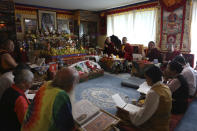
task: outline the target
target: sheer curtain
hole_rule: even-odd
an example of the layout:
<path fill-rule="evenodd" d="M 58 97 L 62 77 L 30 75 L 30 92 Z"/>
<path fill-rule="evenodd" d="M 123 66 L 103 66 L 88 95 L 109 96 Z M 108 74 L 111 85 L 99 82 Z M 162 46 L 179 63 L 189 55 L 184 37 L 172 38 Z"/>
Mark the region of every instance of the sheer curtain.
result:
<path fill-rule="evenodd" d="M 155 41 L 156 39 L 156 24 L 157 10 L 156 8 L 152 8 L 150 9 L 140 10 L 136 10 L 120 14 L 115 14 L 107 16 L 107 34 L 108 36 L 115 35 L 119 37 L 119 39 L 122 39 L 122 37 L 126 37 L 128 38 L 128 42 L 134 44 L 142 44 L 147 46 L 149 41 Z"/>
<path fill-rule="evenodd" d="M 191 29 L 191 54 L 192 52 L 195 56 L 195 58 L 194 61 L 196 65 L 197 51 L 197 36 L 196 38 L 197 32 L 197 0 L 193 0 L 192 12 L 192 16 Z"/>

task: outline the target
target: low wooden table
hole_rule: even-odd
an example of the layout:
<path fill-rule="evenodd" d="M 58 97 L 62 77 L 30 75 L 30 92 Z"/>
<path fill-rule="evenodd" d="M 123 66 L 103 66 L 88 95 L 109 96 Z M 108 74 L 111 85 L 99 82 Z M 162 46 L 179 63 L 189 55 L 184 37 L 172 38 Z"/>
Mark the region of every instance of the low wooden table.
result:
<path fill-rule="evenodd" d="M 100 64 L 103 69 L 110 72 L 118 72 L 118 70 L 117 66 L 120 65 L 120 67 L 122 63 L 123 64 L 125 60 L 126 59 L 116 58 L 104 57 L 100 59 Z"/>
<path fill-rule="evenodd" d="M 144 78 L 144 70 L 149 67 L 155 64 L 152 62 L 142 60 L 140 61 L 133 61 L 132 64 L 132 68 L 131 75 L 134 76 L 142 78 Z"/>

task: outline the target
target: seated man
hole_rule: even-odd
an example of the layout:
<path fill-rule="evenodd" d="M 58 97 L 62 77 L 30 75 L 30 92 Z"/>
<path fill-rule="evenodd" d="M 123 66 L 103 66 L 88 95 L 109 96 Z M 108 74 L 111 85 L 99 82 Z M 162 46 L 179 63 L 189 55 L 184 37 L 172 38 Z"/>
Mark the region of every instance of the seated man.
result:
<path fill-rule="evenodd" d="M 188 84 L 189 92 L 189 96 L 192 97 L 195 95 L 196 89 L 196 80 L 195 73 L 196 73 L 194 69 L 191 67 L 190 66 L 187 62 L 186 64 L 185 58 L 182 56 L 179 55 L 177 56 L 173 59 L 173 61 L 177 61 L 179 63 L 183 66 L 183 71 L 181 73 L 187 82 Z"/>
<path fill-rule="evenodd" d="M 127 42 L 127 38 L 125 37 L 122 38 L 121 46 L 118 53 L 120 58 L 124 58 L 125 53 L 124 49 Z"/>
<path fill-rule="evenodd" d="M 171 61 L 167 66 L 166 72 L 168 73 L 168 76 L 172 78 L 167 85 L 168 85 L 172 93 L 172 99 L 173 97 L 172 106 L 172 113 L 175 114 L 183 114 L 187 110 L 189 94 L 188 84 L 186 80 L 182 74 L 181 73 L 183 69 L 182 65 L 176 61 Z"/>
<path fill-rule="evenodd" d="M 168 51 L 164 57 L 164 61 L 168 61 L 166 62 L 171 61 L 175 58 L 175 57 L 181 54 L 179 50 L 178 52 L 175 48 L 174 50 L 174 45 L 173 44 L 169 46 Z"/>
<path fill-rule="evenodd" d="M 60 70 L 59 70 L 56 75 L 52 82 L 50 81 L 44 84 L 37 92 L 32 104 L 31 103 L 30 107 L 27 112 L 22 126 L 22 130 L 25 131 L 39 131 L 43 130 L 43 129 L 48 131 L 50 130 L 57 131 L 55 130 L 62 131 L 71 131 L 75 129 L 75 126 L 72 114 L 72 108 L 70 99 L 68 95 L 74 88 L 75 84 L 77 81 L 78 73 L 73 70 L 69 68 L 64 68 Z"/>
<path fill-rule="evenodd" d="M 133 59 L 133 48 L 127 41 L 127 37 L 123 37 L 122 42 L 122 49 L 124 53 L 124 58 L 129 61 L 132 61 Z"/>
<path fill-rule="evenodd" d="M 146 96 L 145 102 L 143 106 L 138 108 L 140 109 L 139 110 L 133 111 L 124 111 L 126 110 L 120 108 L 117 113 L 120 118 L 125 121 L 130 122 L 130 126 L 135 125 L 139 130 L 148 131 L 169 131 L 169 124 L 171 108 L 172 101 L 170 89 L 161 82 L 162 78 L 162 74 L 161 70 L 157 67 L 156 66 L 152 66 L 146 70 L 145 73 L 146 82 L 151 88 L 148 92 Z M 124 127 L 124 122 L 123 125 Z"/>
<path fill-rule="evenodd" d="M 14 76 L 12 71 L 8 72 L 7 72 L 0 76 L 0 100 L 3 94 L 6 89 L 12 86 L 13 83 L 14 85 Z M 18 66 L 14 69 L 16 73 L 16 70 L 19 70 L 17 71 L 21 70 L 26 69 L 30 70 L 30 67 L 28 65 L 24 64 L 18 64 L 20 65 L 16 65 Z"/>
<path fill-rule="evenodd" d="M 12 73 L 13 72 L 8 72 L 4 73 L 4 74 L 0 76 L 0 100 L 4 92 L 7 88 L 11 87 L 14 82 L 13 81 L 14 77 Z"/>
<path fill-rule="evenodd" d="M 107 56 L 113 55 L 111 54 L 116 54 L 116 51 L 114 43 L 112 42 L 111 41 L 110 37 L 107 37 L 104 44 L 104 52 L 102 53 L 107 54 L 109 55 Z"/>
<path fill-rule="evenodd" d="M 168 52 L 164 53 L 163 62 L 162 66 L 161 64 L 161 68 L 164 72 L 165 70 L 166 69 L 169 62 L 171 61 L 177 56 L 181 54 L 180 51 L 178 51 L 174 49 L 174 45 L 172 43 L 169 47 L 168 45 Z"/>
<path fill-rule="evenodd" d="M 3 131 L 13 131 L 20 130 L 21 124 L 23 121 L 24 116 L 30 102 L 28 100 L 25 95 L 25 91 L 29 89 L 31 87 L 33 80 L 34 76 L 32 72 L 30 70 L 26 69 L 21 69 L 23 70 L 14 70 L 13 74 L 14 76 L 14 80 L 15 84 L 13 84 L 11 88 L 6 89 L 0 101 L 0 124 L 1 122 L 0 130 Z"/>
<path fill-rule="evenodd" d="M 121 49 L 121 41 L 117 36 L 113 35 L 111 37 L 110 35 L 111 42 L 114 43 L 115 48 L 116 52 L 117 53 L 113 55 L 116 55 L 117 57 L 117 54 L 118 56 Z"/>
<path fill-rule="evenodd" d="M 17 65 L 16 61 L 14 59 L 10 54 L 11 53 L 14 51 L 14 45 L 13 41 L 8 39 L 8 40 L 5 41 L 1 43 L 0 48 L 0 73 L 2 73 L 2 74 L 11 70 L 15 68 Z"/>
<path fill-rule="evenodd" d="M 150 41 L 148 45 L 148 50 L 146 56 L 147 57 L 149 58 L 149 61 L 154 61 L 154 59 L 157 59 L 161 64 L 162 60 L 162 57 L 159 50 L 155 47 L 155 43 L 152 41 Z"/>

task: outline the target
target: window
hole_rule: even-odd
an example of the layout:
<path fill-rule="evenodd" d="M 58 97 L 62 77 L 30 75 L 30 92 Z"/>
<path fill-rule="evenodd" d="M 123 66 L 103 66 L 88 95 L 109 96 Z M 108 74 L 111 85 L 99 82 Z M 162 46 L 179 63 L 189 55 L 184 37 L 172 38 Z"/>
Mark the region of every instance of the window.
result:
<path fill-rule="evenodd" d="M 192 12 L 192 16 L 191 29 L 191 54 L 192 52 L 195 56 L 194 62 L 195 62 L 196 62 L 197 50 L 197 37 L 196 36 L 197 32 L 196 28 L 197 30 L 197 0 L 193 0 Z M 193 63 L 195 64 L 197 63 L 195 63 Z"/>
<path fill-rule="evenodd" d="M 108 36 L 115 35 L 119 37 L 119 39 L 122 39 L 122 37 L 126 37 L 128 38 L 128 42 L 132 44 L 142 44 L 146 46 L 147 46 L 149 41 L 155 41 L 156 39 L 156 24 L 157 10 L 156 8 L 152 8 L 150 9 L 146 9 L 136 10 L 124 13 L 119 14 L 115 14 L 107 16 L 107 34 Z"/>

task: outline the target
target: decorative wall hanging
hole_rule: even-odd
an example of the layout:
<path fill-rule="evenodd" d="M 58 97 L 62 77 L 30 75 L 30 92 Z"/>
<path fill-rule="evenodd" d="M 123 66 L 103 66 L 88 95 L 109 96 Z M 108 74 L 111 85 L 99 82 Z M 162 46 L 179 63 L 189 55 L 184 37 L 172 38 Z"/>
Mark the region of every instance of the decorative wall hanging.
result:
<path fill-rule="evenodd" d="M 39 14 L 39 28 L 45 32 L 51 32 L 57 29 L 56 18 L 56 12 L 46 11 L 39 10 L 38 12 Z"/>
<path fill-rule="evenodd" d="M 160 37 L 160 43 L 159 45 L 162 51 L 168 51 L 173 44 L 176 50 L 186 51 L 187 50 L 186 43 L 188 46 L 189 40 L 188 32 L 186 29 L 187 25 L 185 25 L 185 21 L 188 19 L 185 19 L 186 15 L 186 2 L 184 5 L 180 6 L 180 3 L 183 4 L 183 1 L 179 0 L 166 0 L 164 4 L 166 5 L 164 7 L 162 4 L 161 9 L 161 18 Z M 178 6 L 180 7 L 175 9 L 172 11 L 168 11 L 168 9 L 173 8 L 171 7 L 175 8 L 175 4 L 177 8 Z M 184 37 L 184 42 L 183 40 Z"/>
<path fill-rule="evenodd" d="M 169 11 L 173 11 L 178 8 L 186 4 L 186 0 L 159 0 L 160 4 L 165 10 Z"/>

